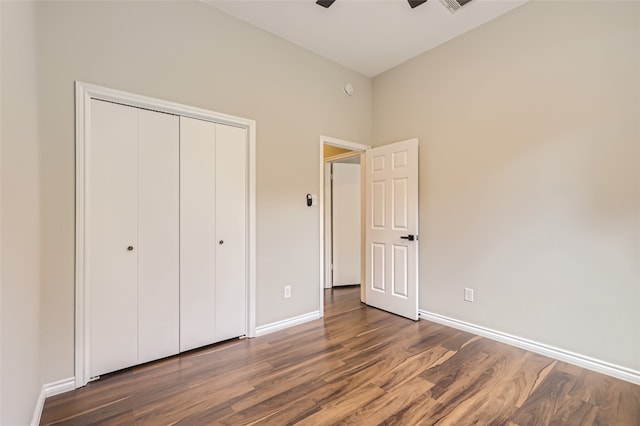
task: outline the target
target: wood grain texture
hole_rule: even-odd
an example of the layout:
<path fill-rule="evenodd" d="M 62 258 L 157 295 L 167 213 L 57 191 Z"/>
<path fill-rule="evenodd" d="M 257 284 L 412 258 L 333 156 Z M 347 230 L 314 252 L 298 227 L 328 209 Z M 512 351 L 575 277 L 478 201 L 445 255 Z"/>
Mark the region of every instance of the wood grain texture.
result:
<path fill-rule="evenodd" d="M 233 340 L 109 375 L 80 389 L 47 399 L 40 424 L 73 425 L 103 424 L 108 425 L 211 425 L 343 425 L 397 424 L 402 425 L 605 425 L 640 426 L 640 387 L 520 349 L 427 321 L 415 322 L 360 304 L 358 287 L 326 289 L 325 318 L 251 340 Z"/>

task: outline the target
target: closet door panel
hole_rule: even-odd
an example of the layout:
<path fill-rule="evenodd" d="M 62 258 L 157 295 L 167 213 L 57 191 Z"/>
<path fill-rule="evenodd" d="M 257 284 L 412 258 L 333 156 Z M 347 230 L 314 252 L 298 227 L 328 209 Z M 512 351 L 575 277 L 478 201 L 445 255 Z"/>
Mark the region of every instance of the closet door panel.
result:
<path fill-rule="evenodd" d="M 137 251 L 127 249 L 137 245 L 137 109 L 97 100 L 91 100 L 91 144 L 87 148 L 89 190 L 86 195 L 89 205 L 86 237 L 89 242 L 87 253 L 88 263 L 87 278 L 91 281 L 90 302 L 90 375 L 95 376 L 137 364 Z"/>
<path fill-rule="evenodd" d="M 180 122 L 180 350 L 185 351 L 215 342 L 215 293 L 216 261 L 215 257 L 216 243 L 215 226 L 216 204 L 215 159 L 216 125 L 209 122 L 181 117 Z"/>
<path fill-rule="evenodd" d="M 216 259 L 216 293 L 215 308 L 216 340 L 224 340 L 246 334 L 246 240 L 247 236 L 246 223 L 246 204 L 247 200 L 246 185 L 247 173 L 246 154 L 247 138 L 245 129 L 219 124 L 216 127 L 216 185 L 215 189 L 216 199 L 216 240 L 224 244 L 217 244 Z"/>
<path fill-rule="evenodd" d="M 142 363 L 179 353 L 179 135 L 179 117 L 172 115 L 139 109 L 138 114 L 138 245 L 138 335 L 138 363 Z"/>

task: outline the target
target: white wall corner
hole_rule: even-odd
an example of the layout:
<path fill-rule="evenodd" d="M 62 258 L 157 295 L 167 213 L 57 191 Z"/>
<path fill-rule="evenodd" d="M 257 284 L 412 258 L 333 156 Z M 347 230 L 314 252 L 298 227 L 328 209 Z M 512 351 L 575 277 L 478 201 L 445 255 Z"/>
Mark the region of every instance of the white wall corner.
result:
<path fill-rule="evenodd" d="M 315 311 L 308 313 L 287 319 L 256 327 L 256 336 L 260 336 L 264 335 L 298 325 L 311 321 L 315 320 L 320 318 L 320 311 Z"/>
<path fill-rule="evenodd" d="M 527 339 L 487 328 L 423 310 L 419 310 L 419 318 L 431 321 L 493 340 L 533 352 L 580 367 L 616 378 L 640 385 L 640 371 L 638 371 L 604 361 Z"/>
<path fill-rule="evenodd" d="M 39 395 L 33 415 L 31 425 L 34 426 L 38 426 L 40 423 L 41 416 L 46 398 L 67 392 L 75 389 L 75 380 L 74 376 L 69 378 L 60 380 L 52 383 L 44 384 Z"/>

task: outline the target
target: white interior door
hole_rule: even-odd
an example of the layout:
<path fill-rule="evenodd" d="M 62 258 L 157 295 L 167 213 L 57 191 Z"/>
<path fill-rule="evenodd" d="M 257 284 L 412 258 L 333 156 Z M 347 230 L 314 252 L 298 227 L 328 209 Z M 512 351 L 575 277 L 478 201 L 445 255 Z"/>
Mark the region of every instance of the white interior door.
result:
<path fill-rule="evenodd" d="M 180 334 L 180 350 L 184 351 L 246 334 L 247 328 L 247 219 L 246 215 L 247 197 L 247 138 L 246 129 L 189 118 L 181 117 L 180 126 Z"/>
<path fill-rule="evenodd" d="M 418 318 L 418 139 L 408 140 L 367 150 L 366 157 L 366 304 L 415 320 Z"/>
<path fill-rule="evenodd" d="M 185 351 L 212 343 L 215 335 L 215 320 L 216 238 L 216 175 L 215 171 L 216 157 L 216 123 L 181 117 L 180 122 L 180 301 L 180 351 Z"/>
<path fill-rule="evenodd" d="M 338 163 L 333 163 L 332 182 L 332 244 L 333 286 L 361 284 L 361 194 L 360 164 Z"/>
<path fill-rule="evenodd" d="M 138 245 L 135 249 L 138 257 L 138 364 L 179 353 L 179 116 L 138 109 Z"/>
<path fill-rule="evenodd" d="M 91 143 L 89 154 L 91 173 L 88 177 L 90 191 L 89 212 L 91 220 L 87 225 L 88 261 L 87 276 L 91 283 L 90 302 L 90 377 L 117 370 L 137 364 L 137 310 L 138 299 L 137 284 L 137 207 L 137 109 L 98 100 L 91 100 Z"/>
<path fill-rule="evenodd" d="M 215 296 L 225 292 L 208 285 L 204 296 L 180 293 L 180 259 L 184 262 L 184 276 L 197 286 L 203 279 L 243 282 L 234 301 L 241 304 L 229 307 L 232 313 L 221 311 L 219 316 L 242 319 L 231 333 L 238 335 L 254 334 L 255 325 L 253 292 L 255 287 L 255 122 L 250 120 L 83 83 L 76 82 L 76 145 L 75 332 L 75 386 L 84 386 L 93 377 L 180 351 L 180 334 L 189 336 L 186 330 L 180 330 L 180 314 L 204 317 L 208 334 L 202 345 L 212 343 L 217 333 L 223 336 L 227 323 L 216 327 Z M 192 141 L 195 151 L 185 150 L 180 162 L 180 117 L 195 113 L 205 121 L 192 120 L 191 123 L 213 124 L 213 137 Z M 225 157 L 243 158 L 220 164 L 215 163 L 216 124 L 219 120 L 232 125 L 224 128 L 240 135 L 238 146 L 220 147 Z M 241 253 L 227 256 L 229 271 L 221 269 L 216 276 L 216 256 L 223 257 L 219 252 L 215 224 L 216 215 L 235 235 L 224 241 L 239 242 L 239 247 L 225 244 L 226 253 Z M 220 192 L 233 211 L 225 211 L 224 206 L 216 206 L 215 192 Z M 192 301 L 206 300 L 205 306 L 181 304 L 190 296 Z M 179 244 L 181 223 L 188 244 L 181 249 Z M 201 129 L 194 129 L 185 119 L 185 131 L 197 134 Z M 216 188 L 227 178 L 233 180 L 228 188 Z M 180 188 L 181 166 L 186 181 L 192 182 Z M 181 192 L 186 204 L 181 218 Z M 189 224 L 189 219 L 205 218 L 198 223 Z"/>
<path fill-rule="evenodd" d="M 88 276 L 91 281 L 91 377 L 178 353 L 178 262 L 179 258 L 178 233 L 178 116 L 170 115 L 92 99 L 90 166 L 90 213 L 88 247 L 91 254 Z"/>
<path fill-rule="evenodd" d="M 216 293 L 215 308 L 215 340 L 220 341 L 246 334 L 247 313 L 246 308 L 246 259 L 246 237 L 247 167 L 246 157 L 247 141 L 246 129 L 226 125 L 216 124 L 216 192 L 216 266 L 215 289 Z"/>

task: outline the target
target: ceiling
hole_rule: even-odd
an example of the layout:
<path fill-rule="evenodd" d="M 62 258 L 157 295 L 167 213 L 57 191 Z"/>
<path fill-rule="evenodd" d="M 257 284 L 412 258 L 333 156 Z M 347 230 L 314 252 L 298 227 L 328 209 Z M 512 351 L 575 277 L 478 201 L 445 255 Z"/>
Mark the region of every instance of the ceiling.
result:
<path fill-rule="evenodd" d="M 337 0 L 330 8 L 326 9 L 316 4 L 314 0 L 203 0 L 208 4 L 285 39 L 370 77 L 375 76 L 401 63 L 497 17 L 529 0 L 474 0 L 453 14 L 437 0 L 430 0 L 414 9 L 410 8 L 406 0 Z"/>

